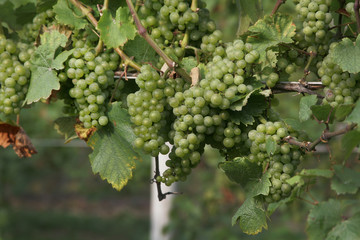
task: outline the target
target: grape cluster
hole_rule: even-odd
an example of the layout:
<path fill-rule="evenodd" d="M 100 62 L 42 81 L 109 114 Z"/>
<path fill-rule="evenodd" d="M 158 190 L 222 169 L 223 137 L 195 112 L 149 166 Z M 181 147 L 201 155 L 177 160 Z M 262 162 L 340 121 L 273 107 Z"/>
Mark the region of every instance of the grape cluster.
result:
<path fill-rule="evenodd" d="M 342 70 L 339 65 L 335 64 L 330 54 L 323 59 L 322 63 L 319 63 L 318 74 L 321 79 L 321 82 L 326 86 L 324 89 L 325 98 L 323 100 L 323 104 L 330 104 L 333 108 L 341 104 L 351 104 L 357 101 L 360 96 L 360 84 L 359 82 L 360 78 L 360 74 L 351 74 Z"/>
<path fill-rule="evenodd" d="M 317 45 L 317 50 L 316 52 L 322 55 L 326 54 L 328 50 L 330 41 L 333 36 L 333 32 L 327 29 L 329 24 L 333 21 L 333 17 L 330 11 L 331 0 L 299 0 L 301 1 L 294 1 L 299 3 L 296 6 L 296 10 L 298 14 L 298 18 L 302 23 L 302 27 L 300 32 L 298 32 L 296 38 L 299 42 L 299 46 L 302 48 L 308 48 L 306 47 Z"/>
<path fill-rule="evenodd" d="M 22 41 L 25 42 L 30 43 L 34 43 L 34 42 L 40 33 L 41 28 L 43 25 L 50 26 L 55 23 L 55 17 L 54 19 L 55 13 L 50 9 L 49 9 L 44 12 L 38 13 L 33 19 L 32 23 L 28 23 L 24 25 L 23 29 L 19 32 L 19 36 Z"/>
<path fill-rule="evenodd" d="M 72 86 L 69 91 L 69 98 L 65 98 L 65 103 L 69 104 L 68 109 L 75 108 L 79 115 L 79 119 L 83 124 L 85 128 L 87 128 L 107 125 L 108 121 L 107 112 L 107 105 L 112 97 L 115 100 L 121 99 L 121 91 L 124 87 L 124 83 L 121 79 L 116 82 L 114 80 L 114 71 L 119 67 L 119 57 L 114 51 L 106 51 L 97 56 L 95 50 L 90 46 L 81 41 L 77 41 L 73 52 L 66 64 L 65 71 L 59 73 L 60 82 L 65 85 L 71 80 Z"/>
<path fill-rule="evenodd" d="M 160 47 L 160 48 L 164 49 L 165 53 L 174 58 L 182 58 L 185 53 L 185 46 L 189 44 L 194 47 L 199 47 L 203 36 L 215 31 L 216 27 L 215 23 L 209 18 L 209 12 L 205 7 L 205 3 L 201 1 L 198 1 L 198 8 L 194 12 L 191 8 L 191 0 L 145 0 L 143 5 L 139 9 L 139 16 L 144 27 L 147 28 L 151 36 Z M 164 63 L 160 58 L 159 67 Z"/>
<path fill-rule="evenodd" d="M 7 39 L 2 35 L 0 35 L 0 82 L 1 86 L 0 91 L 0 111 L 7 115 L 15 114 L 19 114 L 23 101 L 27 94 L 30 76 L 30 62 L 29 62 L 33 49 L 26 44 L 22 43 L 16 43 L 11 40 Z"/>
<path fill-rule="evenodd" d="M 222 39 L 223 35 L 221 31 L 219 30 L 215 30 L 214 32 L 208 35 L 206 35 L 202 37 L 202 41 L 200 47 L 204 52 L 209 53 L 213 55 L 223 56 L 225 53 L 224 48 L 222 45 Z"/>
<path fill-rule="evenodd" d="M 351 15 L 349 16 L 351 20 L 355 22 L 356 20 L 354 6 L 355 3 L 353 2 L 348 2 L 345 6 L 345 10 Z"/>
<path fill-rule="evenodd" d="M 248 140 L 245 142 L 250 149 L 250 153 L 248 156 L 249 161 L 257 163 L 261 165 L 268 164 L 268 169 L 266 170 L 270 173 L 272 186 L 270 188 L 270 193 L 266 198 L 267 202 L 279 201 L 281 198 L 286 197 L 290 194 L 292 187 L 285 181 L 293 176 L 298 165 L 303 158 L 303 153 L 297 149 L 299 148 L 282 141 L 284 137 L 289 136 L 301 140 L 305 137 L 290 129 L 288 129 L 286 125 L 279 121 L 275 122 L 267 121 L 264 123 L 258 124 L 255 129 L 250 130 L 248 133 Z M 266 148 L 266 143 L 269 139 L 269 138 L 276 142 L 276 147 L 274 153 L 269 155 Z"/>
<path fill-rule="evenodd" d="M 152 156 L 156 156 L 160 153 L 165 154 L 169 153 L 169 148 L 165 143 L 167 140 L 167 135 L 166 128 L 170 114 L 167 108 L 166 101 L 166 95 L 171 94 L 170 90 L 166 88 L 166 81 L 149 65 L 143 65 L 141 68 L 141 72 L 137 77 L 136 82 L 140 89 L 136 92 L 128 95 L 127 99 L 128 109 L 132 122 L 135 126 L 134 131 L 137 137 L 134 142 L 134 146 L 137 148 L 142 148 L 146 153 L 150 153 Z"/>

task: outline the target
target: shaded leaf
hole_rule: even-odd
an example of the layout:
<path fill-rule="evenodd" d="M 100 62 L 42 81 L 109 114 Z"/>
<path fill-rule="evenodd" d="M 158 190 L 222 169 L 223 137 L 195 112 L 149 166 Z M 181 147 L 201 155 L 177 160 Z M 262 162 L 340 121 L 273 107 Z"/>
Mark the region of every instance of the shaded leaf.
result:
<path fill-rule="evenodd" d="M 128 8 L 121 7 L 117 9 L 115 18 L 114 20 L 109 10 L 103 10 L 103 14 L 99 20 L 97 28 L 99 29 L 101 37 L 107 47 L 112 48 L 116 48 L 123 45 L 130 39 L 134 39 L 136 35 L 136 28 L 134 24 L 130 20 L 130 13 Z"/>
<path fill-rule="evenodd" d="M 344 153 L 344 157 L 343 159 L 344 161 L 348 159 L 350 156 L 355 147 L 359 145 L 360 143 L 360 132 L 358 131 L 350 131 L 343 136 L 342 141 L 342 149 Z"/>
<path fill-rule="evenodd" d="M 284 122 L 293 129 L 297 131 L 302 131 L 304 129 L 302 125 L 299 120 L 295 119 L 293 119 L 287 118 L 289 119 L 284 119 Z"/>
<path fill-rule="evenodd" d="M 87 143 L 94 150 L 89 156 L 94 174 L 99 173 L 102 179 L 106 179 L 115 189 L 120 190 L 127 184 L 128 180 L 132 178 L 134 170 L 136 166 L 136 161 L 148 160 L 148 156 L 138 152 L 133 149 L 132 144 L 136 137 L 133 133 L 129 116 L 126 110 L 121 108 L 121 103 L 114 103 L 108 113 L 109 121 L 108 125 L 100 128 L 91 136 Z"/>
<path fill-rule="evenodd" d="M 250 92 L 245 95 L 236 96 L 234 97 L 236 98 L 232 99 L 232 103 L 230 107 L 231 110 L 236 111 L 240 111 L 242 110 L 244 106 L 246 106 L 249 100 L 252 95 L 258 93 L 260 89 L 264 86 L 261 82 L 254 82 L 252 85 L 254 89 Z"/>
<path fill-rule="evenodd" d="M 250 197 L 254 197 L 260 195 L 268 196 L 270 190 L 271 184 L 270 180 L 271 176 L 269 172 L 267 172 L 263 174 L 261 178 L 251 180 L 246 186 L 245 189 L 248 199 Z"/>
<path fill-rule="evenodd" d="M 338 194 L 355 194 L 358 190 L 360 186 L 360 172 L 345 167 L 341 165 L 336 165 L 333 167 L 335 172 L 335 176 L 332 180 L 331 185 L 331 189 L 335 191 Z"/>
<path fill-rule="evenodd" d="M 240 227 L 244 233 L 251 235 L 253 235 L 257 234 L 262 231 L 262 228 L 267 229 L 266 213 L 260 204 L 256 202 L 257 201 L 253 198 L 248 198 L 242 205 L 235 214 L 232 219 L 232 225 L 235 225 L 238 221 L 240 226 Z"/>
<path fill-rule="evenodd" d="M 231 120 L 235 123 L 239 125 L 240 124 L 250 125 L 255 121 L 254 117 L 257 117 L 261 115 L 267 107 L 266 100 L 265 96 L 261 95 L 252 95 L 248 100 L 246 105 L 242 107 L 242 111 L 229 111 Z"/>
<path fill-rule="evenodd" d="M 327 121 L 329 118 L 329 123 L 332 123 L 334 118 L 334 111 L 333 111 L 331 106 L 329 105 L 312 105 L 311 108 L 312 112 L 316 118 L 317 119 L 320 121 Z"/>
<path fill-rule="evenodd" d="M 360 214 L 356 214 L 350 218 L 337 224 L 328 234 L 326 240 L 351 240 L 360 239 L 360 227 L 359 229 L 360 223 Z"/>
<path fill-rule="evenodd" d="M 248 159 L 244 158 L 236 158 L 232 161 L 228 161 L 222 162 L 218 165 L 225 173 L 229 179 L 243 186 L 244 186 L 251 180 L 260 178 L 262 173 L 262 167 L 255 163 L 250 162 Z"/>
<path fill-rule="evenodd" d="M 56 119 L 54 122 L 54 127 L 57 131 L 57 132 L 65 137 L 65 143 L 67 143 L 74 139 L 78 138 L 78 137 L 75 131 L 75 127 L 76 121 L 77 123 L 76 117 L 63 117 Z"/>
<path fill-rule="evenodd" d="M 342 210 L 340 202 L 331 198 L 328 202 L 322 202 L 314 207 L 310 212 L 307 219 L 307 225 L 306 230 L 308 234 L 309 240 L 314 240 L 325 239 L 329 231 L 342 220 L 341 211 Z"/>
<path fill-rule="evenodd" d="M 58 0 L 56 4 L 56 5 L 53 6 L 53 9 L 56 15 L 55 16 L 56 20 L 61 24 L 67 25 L 71 27 L 75 27 L 75 29 L 83 29 L 88 23 L 87 21 L 82 14 L 81 11 L 76 8 L 70 1 L 66 0 Z"/>
<path fill-rule="evenodd" d="M 317 96 L 315 95 L 308 95 L 310 96 L 305 96 L 301 98 L 300 102 L 299 117 L 300 122 L 303 122 L 311 118 L 312 111 L 310 107 L 316 104 L 317 100 Z"/>
<path fill-rule="evenodd" d="M 359 73 L 360 71 L 360 36 L 358 36 L 355 42 L 354 42 L 348 38 L 343 38 L 341 42 L 336 45 L 330 52 L 330 56 L 332 57 L 333 61 L 341 67 L 343 71 L 347 71 L 350 73 Z"/>
<path fill-rule="evenodd" d="M 355 105 L 353 104 L 342 104 L 338 106 L 335 111 L 335 119 L 338 121 L 343 121 L 352 111 Z"/>
<path fill-rule="evenodd" d="M 317 177 L 332 178 L 334 174 L 333 171 L 332 171 L 328 169 L 303 169 L 299 174 L 300 176 L 311 177 Z"/>
<path fill-rule="evenodd" d="M 346 119 L 347 122 L 357 123 L 359 127 L 360 125 L 360 100 L 357 100 L 355 107 L 351 113 Z"/>
<path fill-rule="evenodd" d="M 252 26 L 249 29 L 251 35 L 248 37 L 247 42 L 251 43 L 256 50 L 260 53 L 260 62 L 266 62 L 266 50 L 271 47 L 276 46 L 281 43 L 293 43 L 292 37 L 295 37 L 295 33 L 296 27 L 292 21 L 291 17 L 286 15 L 282 15 L 278 13 L 272 16 L 266 16 L 262 19 L 258 21 Z"/>

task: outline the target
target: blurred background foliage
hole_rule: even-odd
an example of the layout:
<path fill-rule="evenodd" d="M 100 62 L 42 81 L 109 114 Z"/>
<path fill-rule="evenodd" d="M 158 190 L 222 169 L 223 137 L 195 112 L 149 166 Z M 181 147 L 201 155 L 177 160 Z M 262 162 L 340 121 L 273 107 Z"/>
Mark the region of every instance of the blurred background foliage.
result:
<path fill-rule="evenodd" d="M 61 115 L 62 102 L 50 105 L 38 104 L 22 112 L 21 124 L 33 141 L 38 153 L 30 159 L 19 159 L 11 149 L 0 149 L 0 196 L 4 204 L 0 210 L 0 240 L 39 240 L 52 239 L 83 240 L 100 239 L 104 240 L 119 239 L 124 240 L 149 239 L 150 162 L 143 162 L 137 166 L 134 177 L 121 192 L 114 191 L 109 184 L 93 174 L 88 160 L 89 148 L 79 140 L 66 145 L 53 128 L 53 121 Z M 173 232 L 173 240 L 252 239 L 307 239 L 304 230 L 307 211 L 311 206 L 304 201 L 297 201 L 273 215 L 269 224 L 269 230 L 255 236 L 244 235 L 239 228 L 231 225 L 231 218 L 246 197 L 239 186 L 230 182 L 222 172 L 218 170 L 217 165 L 220 160 L 218 153 L 208 148 L 202 162 L 189 178 L 187 182 L 178 184 L 178 191 L 184 193 L 175 198 L 170 222 L 164 231 Z M 239 2 L 231 0 L 206 0 L 207 4 L 219 28 L 223 30 L 225 41 L 233 40 L 238 32 L 239 20 L 241 13 Z M 280 102 L 278 109 L 283 116 L 296 118 L 298 111 L 299 96 L 289 94 L 277 96 Z M 314 184 L 310 199 L 315 198 L 319 201 L 330 194 L 330 188 L 325 182 L 319 181 Z M 316 158 L 318 167 L 329 167 L 328 154 L 312 156 L 304 165 L 311 168 Z M 322 129 L 312 122 L 304 123 L 304 129 L 312 139 L 318 136 Z M 266 0 L 263 5 L 265 14 L 271 12 L 276 0 Z M 292 14 L 293 1 L 287 1 L 280 11 Z M 339 161 L 336 151 L 339 147 L 335 141 L 332 147 L 334 152 L 332 161 Z"/>

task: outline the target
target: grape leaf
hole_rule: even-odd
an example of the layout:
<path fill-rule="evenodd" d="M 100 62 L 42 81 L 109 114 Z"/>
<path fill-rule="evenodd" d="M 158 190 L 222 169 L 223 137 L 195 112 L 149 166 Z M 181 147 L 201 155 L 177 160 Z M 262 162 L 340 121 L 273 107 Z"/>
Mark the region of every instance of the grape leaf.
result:
<path fill-rule="evenodd" d="M 53 9 L 56 15 L 55 16 L 56 20 L 61 24 L 67 25 L 71 27 L 75 27 L 75 29 L 84 29 L 85 27 L 88 23 L 86 19 L 83 16 L 80 10 L 77 9 L 70 1 L 64 0 L 58 0 L 56 5 L 53 6 Z"/>
<path fill-rule="evenodd" d="M 240 185 L 244 186 L 251 180 L 260 178 L 262 173 L 262 167 L 255 163 L 250 162 L 248 159 L 244 158 L 236 158 L 232 161 L 227 161 L 219 163 L 219 168 L 221 168 L 225 173 L 228 178 L 233 181 L 240 184 Z"/>
<path fill-rule="evenodd" d="M 304 129 L 302 125 L 299 120 L 290 118 L 286 119 L 284 119 L 284 122 L 293 129 L 297 131 L 302 131 Z"/>
<path fill-rule="evenodd" d="M 15 29 L 16 27 L 16 18 L 15 14 L 14 7 L 13 3 L 11 1 L 7 1 L 1 4 L 0 2 L 1 13 L 0 16 L 0 22 L 2 23 L 6 23 L 7 26 L 11 29 Z"/>
<path fill-rule="evenodd" d="M 136 35 L 136 28 L 134 24 L 130 20 L 130 13 L 128 8 L 119 7 L 116 12 L 115 21 L 113 18 L 109 10 L 104 10 L 97 27 L 101 34 L 101 38 L 104 42 L 107 47 L 112 48 L 116 48 L 123 45 L 130 39 L 134 39 Z"/>
<path fill-rule="evenodd" d="M 244 233 L 251 235 L 253 235 L 257 234 L 262 231 L 263 228 L 266 229 L 268 228 L 266 218 L 267 218 L 265 210 L 262 208 L 261 204 L 256 202 L 257 201 L 253 198 L 248 198 L 241 206 L 235 214 L 232 219 L 232 225 L 235 225 L 238 221 L 240 226 L 240 227 Z"/>
<path fill-rule="evenodd" d="M 267 172 L 263 174 L 261 178 L 251 180 L 245 187 L 245 190 L 248 197 L 254 197 L 260 195 L 264 195 L 264 196 L 268 195 L 270 190 L 271 184 L 270 180 L 271 176 L 269 172 Z"/>
<path fill-rule="evenodd" d="M 299 174 L 300 176 L 309 177 L 317 177 L 332 178 L 334 174 L 333 171 L 332 171 L 328 169 L 303 169 Z"/>
<path fill-rule="evenodd" d="M 342 104 L 338 106 L 335 111 L 335 117 L 337 121 L 343 121 L 352 111 L 355 105 L 353 104 Z"/>
<path fill-rule="evenodd" d="M 158 56 L 154 49 L 147 43 L 145 39 L 140 36 L 136 36 L 134 39 L 127 42 L 124 47 L 124 52 L 129 56 L 135 57 L 134 58 L 135 62 L 142 63 L 151 63 L 156 64 L 158 60 Z"/>
<path fill-rule="evenodd" d="M 76 117 L 63 117 L 59 118 L 54 121 L 54 127 L 57 131 L 57 132 L 65 137 L 65 143 L 67 143 L 74 139 L 78 138 L 78 137 L 75 131 Z"/>
<path fill-rule="evenodd" d="M 306 230 L 308 234 L 309 240 L 315 240 L 324 239 L 329 231 L 337 224 L 342 221 L 341 210 L 342 210 L 340 202 L 331 198 L 328 202 L 322 202 L 314 207 L 310 212 L 307 219 L 307 225 Z"/>
<path fill-rule="evenodd" d="M 263 113 L 267 106 L 265 96 L 261 95 L 252 95 L 248 100 L 246 105 L 243 107 L 241 111 L 230 111 L 230 117 L 233 122 L 239 125 L 241 123 L 245 124 L 246 125 L 250 125 L 255 121 L 254 117 L 260 116 Z"/>
<path fill-rule="evenodd" d="M 327 121 L 329 118 L 329 123 L 332 123 L 334 119 L 334 111 L 333 111 L 331 106 L 329 105 L 314 105 L 310 107 L 312 111 L 312 112 L 316 118 L 317 119 L 320 121 Z"/>
<path fill-rule="evenodd" d="M 343 159 L 344 161 L 348 159 L 350 156 L 354 148 L 360 144 L 360 132 L 358 131 L 350 131 L 343 136 L 342 141 L 342 148 L 344 155 Z"/>
<path fill-rule="evenodd" d="M 94 150 L 89 156 L 94 174 L 99 173 L 102 179 L 106 179 L 115 189 L 120 190 L 127 184 L 128 180 L 132 178 L 133 172 L 136 166 L 136 161 L 146 160 L 150 161 L 148 156 L 134 150 L 132 144 L 136 137 L 133 132 L 132 129 L 129 115 L 125 109 L 121 108 L 121 103 L 113 103 L 108 115 L 109 119 L 109 123 L 108 125 L 97 130 L 90 138 L 87 143 Z"/>
<path fill-rule="evenodd" d="M 266 150 L 268 155 L 270 156 L 274 154 L 276 150 L 276 145 L 277 147 L 276 141 L 272 138 L 271 137 L 267 139 L 266 142 Z"/>
<path fill-rule="evenodd" d="M 316 104 L 317 100 L 317 96 L 315 95 L 310 95 L 308 96 L 302 97 L 300 101 L 299 118 L 300 122 L 303 122 L 311 118 L 312 111 L 310 107 Z"/>
<path fill-rule="evenodd" d="M 341 42 L 336 45 L 330 52 L 330 56 L 331 56 L 333 61 L 341 67 L 343 71 L 348 71 L 349 73 L 353 73 L 355 74 L 360 72 L 360 36 L 358 36 L 355 42 L 354 42 L 348 38 L 343 38 Z"/>
<path fill-rule="evenodd" d="M 335 171 L 335 176 L 332 180 L 331 185 L 331 189 L 335 191 L 338 194 L 348 194 L 346 193 L 354 194 L 357 192 L 360 186 L 360 172 L 354 170 L 349 168 L 347 168 L 341 165 L 336 165 L 333 167 Z"/>
<path fill-rule="evenodd" d="M 346 122 L 350 122 L 357 123 L 359 127 L 360 125 L 360 99 L 358 100 L 357 101 L 354 109 L 351 113 L 346 119 Z"/>
<path fill-rule="evenodd" d="M 293 43 L 292 37 L 294 37 L 296 28 L 290 16 L 284 15 L 278 13 L 272 16 L 266 16 L 262 19 L 258 21 L 252 26 L 249 29 L 251 35 L 247 37 L 247 42 L 251 43 L 256 50 L 260 53 L 260 57 L 259 61 L 261 63 L 266 61 L 266 50 L 271 47 L 276 46 L 281 43 Z"/>
<path fill-rule="evenodd" d="M 328 234 L 326 240 L 351 240 L 360 239 L 360 227 L 359 229 L 360 223 L 360 214 L 358 213 L 350 218 L 337 224 Z"/>
<path fill-rule="evenodd" d="M 59 55 L 55 56 L 56 51 L 60 47 L 65 47 L 67 41 L 67 37 L 57 31 L 53 31 L 49 32 L 45 32 L 41 37 L 42 46 L 41 44 L 34 53 L 31 59 L 31 79 L 28 92 L 25 101 L 28 104 L 39 101 L 41 99 L 47 99 L 51 94 L 52 90 L 59 90 L 60 88 L 59 78 L 58 78 L 55 70 L 60 70 L 64 68 L 63 63 L 71 54 L 73 50 L 67 51 L 62 51 Z"/>
<path fill-rule="evenodd" d="M 253 82 L 252 84 L 253 88 L 254 89 L 245 95 L 235 96 L 235 98 L 231 100 L 232 102 L 230 109 L 234 111 L 242 111 L 243 107 L 246 106 L 249 100 L 253 94 L 259 93 L 259 91 L 264 85 L 260 82 Z"/>
<path fill-rule="evenodd" d="M 259 1 L 238 0 L 236 1 L 239 5 L 240 10 L 239 29 L 238 34 L 242 34 L 246 32 L 251 24 L 255 23 L 263 14 L 263 9 L 259 2 Z"/>
<path fill-rule="evenodd" d="M 182 59 L 180 65 L 183 68 L 189 73 L 190 73 L 190 71 L 198 65 L 198 64 L 197 60 L 193 57 L 186 57 Z"/>

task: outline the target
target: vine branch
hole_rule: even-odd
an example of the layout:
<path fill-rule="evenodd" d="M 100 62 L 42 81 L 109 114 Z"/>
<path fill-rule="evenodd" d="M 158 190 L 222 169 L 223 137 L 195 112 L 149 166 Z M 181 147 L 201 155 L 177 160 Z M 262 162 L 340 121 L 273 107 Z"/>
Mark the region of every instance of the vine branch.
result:
<path fill-rule="evenodd" d="M 319 99 L 320 98 L 324 98 L 323 96 L 316 92 L 314 91 L 324 88 L 323 84 L 320 82 L 307 82 L 305 86 L 303 83 L 297 82 L 278 82 L 272 89 L 272 93 L 275 94 L 290 92 L 306 93 L 312 95 L 317 95 Z"/>
<path fill-rule="evenodd" d="M 158 195 L 158 200 L 161 201 L 167 198 L 165 197 L 168 195 L 179 194 L 174 192 L 169 192 L 163 193 L 161 187 L 161 182 L 156 181 L 156 179 L 159 175 L 160 176 L 159 162 L 159 158 L 157 155 L 155 158 L 155 173 L 154 178 L 156 182 L 157 189 Z"/>
<path fill-rule="evenodd" d="M 285 0 L 277 0 L 277 1 L 271 13 L 271 16 L 275 14 L 277 12 L 281 5 L 285 3 L 287 1 Z"/>
<path fill-rule="evenodd" d="M 187 72 L 183 69 L 177 66 L 177 63 L 174 61 L 163 51 L 161 49 L 156 43 L 149 35 L 146 29 L 142 24 L 134 8 L 134 6 L 131 0 L 126 0 L 129 9 L 134 20 L 136 26 L 138 30 L 139 35 L 143 37 L 148 43 L 159 55 L 163 59 L 170 69 L 174 69 L 177 73 L 187 81 L 191 83 L 191 78 Z"/>
<path fill-rule="evenodd" d="M 355 0 L 354 7 L 355 14 L 357 26 L 357 32 L 359 35 L 360 31 L 360 17 L 359 13 L 360 5 L 360 0 Z"/>
<path fill-rule="evenodd" d="M 95 28 L 97 28 L 98 22 L 91 12 L 92 10 L 92 9 L 84 5 L 80 2 L 77 0 L 70 0 L 72 4 L 80 10 L 88 19 Z M 113 49 L 117 52 L 124 62 L 125 66 L 129 65 L 138 71 L 140 70 L 141 66 L 136 63 L 129 57 L 119 48 L 118 48 Z M 107 2 L 104 2 L 104 6 L 105 4 Z"/>
<path fill-rule="evenodd" d="M 304 149 L 309 152 L 314 151 L 316 146 L 322 142 L 327 142 L 332 138 L 337 136 L 342 135 L 352 130 L 357 127 L 357 124 L 353 123 L 348 125 L 344 128 L 343 129 L 331 132 L 327 129 L 325 129 L 320 137 L 313 142 L 300 142 L 290 136 L 285 137 L 283 140 L 289 143 L 289 144 L 298 146 L 303 149 Z"/>

